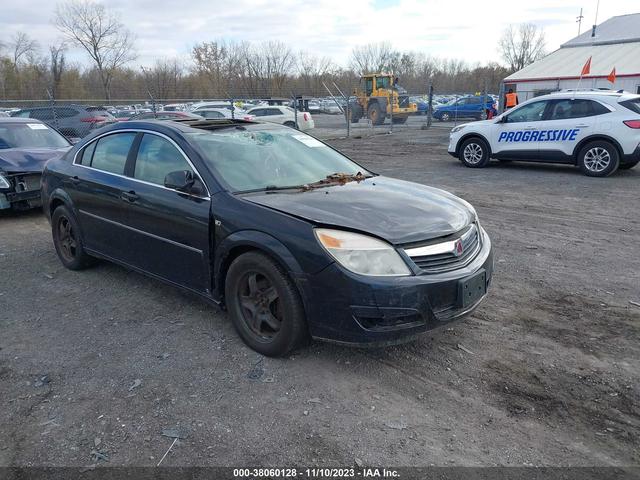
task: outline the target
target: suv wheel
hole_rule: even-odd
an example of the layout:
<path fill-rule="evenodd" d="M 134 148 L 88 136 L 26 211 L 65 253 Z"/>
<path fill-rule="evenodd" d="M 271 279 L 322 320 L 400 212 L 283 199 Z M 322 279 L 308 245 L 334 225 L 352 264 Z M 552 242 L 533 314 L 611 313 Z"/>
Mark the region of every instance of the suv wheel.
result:
<path fill-rule="evenodd" d="M 460 147 L 459 152 L 459 159 L 466 166 L 472 168 L 481 168 L 487 166 L 490 160 L 488 144 L 484 140 L 478 137 L 473 137 L 464 141 Z"/>
<path fill-rule="evenodd" d="M 52 216 L 52 233 L 54 245 L 58 256 L 62 264 L 67 268 L 71 270 L 80 270 L 89 266 L 93 263 L 94 259 L 86 253 L 76 219 L 66 207 L 61 206 L 56 208 Z"/>
<path fill-rule="evenodd" d="M 439 119 L 440 121 L 445 122 L 450 120 L 450 114 L 448 113 L 442 113 Z"/>
<path fill-rule="evenodd" d="M 610 175 L 616 171 L 619 165 L 619 155 L 617 150 L 611 143 L 604 141 L 593 141 L 584 146 L 578 154 L 578 165 L 584 174 L 588 176 L 601 177 L 605 177 Z"/>
<path fill-rule="evenodd" d="M 249 347 L 266 356 L 282 356 L 306 342 L 308 334 L 304 309 L 298 291 L 284 270 L 266 255 L 258 252 L 249 252 L 240 256 L 233 261 L 228 271 L 225 284 L 225 302 L 235 328 L 240 336 Z"/>

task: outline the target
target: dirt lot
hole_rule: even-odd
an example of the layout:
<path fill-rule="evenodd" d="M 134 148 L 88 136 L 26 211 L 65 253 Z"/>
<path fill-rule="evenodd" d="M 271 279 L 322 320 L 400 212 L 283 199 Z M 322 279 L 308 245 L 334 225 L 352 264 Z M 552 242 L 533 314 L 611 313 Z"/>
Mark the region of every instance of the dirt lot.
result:
<path fill-rule="evenodd" d="M 445 188 L 473 203 L 496 248 L 496 271 L 490 295 L 476 313 L 464 322 L 410 344 L 381 350 L 361 350 L 316 343 L 286 359 L 264 359 L 240 343 L 225 313 L 175 289 L 105 262 L 85 272 L 65 271 L 54 254 L 48 223 L 39 212 L 0 217 L 0 465 L 155 465 L 172 443 L 162 429 L 178 429 L 182 435 L 162 465 L 353 465 L 356 458 L 369 465 L 631 465 L 640 463 L 640 306 L 629 302 L 640 302 L 640 169 L 619 173 L 607 179 L 589 179 L 570 167 L 502 163 L 483 170 L 468 169 L 445 153 L 446 128 L 427 132 L 409 128 L 393 135 L 333 141 L 336 146 L 379 173 Z"/>

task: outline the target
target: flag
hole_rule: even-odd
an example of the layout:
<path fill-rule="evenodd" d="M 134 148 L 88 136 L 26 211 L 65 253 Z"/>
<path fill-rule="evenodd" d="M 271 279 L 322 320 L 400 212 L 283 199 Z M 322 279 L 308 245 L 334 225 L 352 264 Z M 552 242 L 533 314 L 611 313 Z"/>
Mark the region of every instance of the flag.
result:
<path fill-rule="evenodd" d="M 590 73 L 591 61 L 592 57 L 589 57 L 589 58 L 583 67 L 581 73 L 581 77 Z"/>
<path fill-rule="evenodd" d="M 607 77 L 607 79 L 610 83 L 614 84 L 616 79 L 616 71 L 615 66 Z"/>

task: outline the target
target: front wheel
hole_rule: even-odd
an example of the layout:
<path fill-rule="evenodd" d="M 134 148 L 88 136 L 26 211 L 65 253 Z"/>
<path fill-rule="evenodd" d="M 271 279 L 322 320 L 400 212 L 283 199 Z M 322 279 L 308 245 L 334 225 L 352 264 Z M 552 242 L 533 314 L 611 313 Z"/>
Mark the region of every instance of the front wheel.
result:
<path fill-rule="evenodd" d="M 291 128 L 296 128 L 295 126 L 295 122 L 289 121 L 285 121 L 283 125 L 288 127 Z"/>
<path fill-rule="evenodd" d="M 446 113 L 442 113 L 439 119 L 441 121 L 445 122 L 450 120 L 450 114 Z"/>
<path fill-rule="evenodd" d="M 482 139 L 475 136 L 464 141 L 460 147 L 459 152 L 459 160 L 466 166 L 472 168 L 481 168 L 487 166 L 490 160 L 489 149 L 488 144 Z"/>
<path fill-rule="evenodd" d="M 76 219 L 67 207 L 61 206 L 56 208 L 52 216 L 52 235 L 55 248 L 58 256 L 62 264 L 67 268 L 71 270 L 80 270 L 86 268 L 92 264 L 94 259 L 85 252 L 84 245 Z"/>
<path fill-rule="evenodd" d="M 584 174 L 588 176 L 599 177 L 605 177 L 610 175 L 618 169 L 619 163 L 619 155 L 617 149 L 610 143 L 606 141 L 593 141 L 584 146 L 578 154 L 578 165 Z"/>
<path fill-rule="evenodd" d="M 258 252 L 248 252 L 235 259 L 229 268 L 225 284 L 225 302 L 235 328 L 239 335 L 249 347 L 266 356 L 282 356 L 303 344 L 309 338 L 304 309 L 299 293 L 283 268 L 266 255 Z"/>

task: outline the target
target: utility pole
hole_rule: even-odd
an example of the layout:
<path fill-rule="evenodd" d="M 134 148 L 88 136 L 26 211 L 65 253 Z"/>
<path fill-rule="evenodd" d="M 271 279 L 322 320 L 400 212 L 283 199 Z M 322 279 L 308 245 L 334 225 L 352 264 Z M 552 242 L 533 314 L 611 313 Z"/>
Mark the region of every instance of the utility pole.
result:
<path fill-rule="evenodd" d="M 578 36 L 580 35 L 581 31 L 581 24 L 584 17 L 583 14 L 583 10 L 581 7 L 580 12 L 580 13 L 578 17 L 576 17 L 576 23 L 578 23 Z"/>

